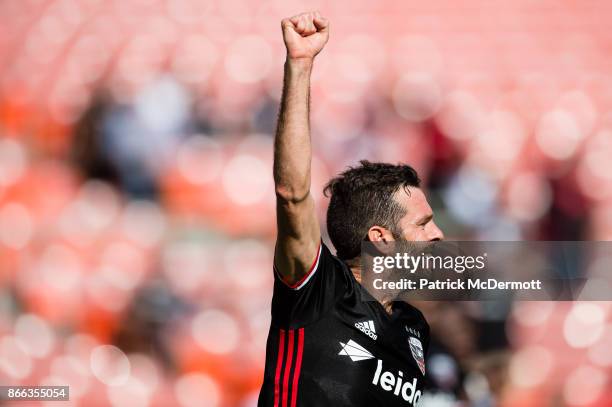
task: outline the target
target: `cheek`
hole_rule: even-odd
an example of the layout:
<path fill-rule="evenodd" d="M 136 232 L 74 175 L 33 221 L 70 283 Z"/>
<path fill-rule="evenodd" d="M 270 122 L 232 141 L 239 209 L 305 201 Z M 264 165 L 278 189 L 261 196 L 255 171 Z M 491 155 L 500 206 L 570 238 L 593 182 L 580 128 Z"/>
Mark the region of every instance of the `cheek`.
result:
<path fill-rule="evenodd" d="M 404 227 L 402 231 L 402 235 L 406 240 L 411 241 L 429 241 L 428 235 L 427 228 L 410 224 Z"/>
<path fill-rule="evenodd" d="M 420 228 L 417 228 L 412 225 L 407 225 L 409 226 L 404 227 L 402 231 L 403 238 L 409 241 L 414 241 L 419 239 L 419 235 L 421 231 Z"/>

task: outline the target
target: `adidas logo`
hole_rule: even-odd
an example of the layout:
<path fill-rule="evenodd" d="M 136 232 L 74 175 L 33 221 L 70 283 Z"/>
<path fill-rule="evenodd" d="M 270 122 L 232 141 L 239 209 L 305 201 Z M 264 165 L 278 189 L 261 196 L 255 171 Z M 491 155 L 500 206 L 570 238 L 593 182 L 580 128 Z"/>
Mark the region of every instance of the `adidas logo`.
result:
<path fill-rule="evenodd" d="M 359 322 L 355 323 L 355 327 L 367 335 L 374 340 L 376 340 L 377 336 L 374 324 L 372 320 L 367 321 Z"/>
<path fill-rule="evenodd" d="M 370 359 L 375 358 L 372 354 L 360 345 L 351 339 L 346 343 L 339 342 L 342 347 L 341 352 L 340 350 L 339 355 L 345 355 L 350 357 L 353 362 L 358 361 Z"/>

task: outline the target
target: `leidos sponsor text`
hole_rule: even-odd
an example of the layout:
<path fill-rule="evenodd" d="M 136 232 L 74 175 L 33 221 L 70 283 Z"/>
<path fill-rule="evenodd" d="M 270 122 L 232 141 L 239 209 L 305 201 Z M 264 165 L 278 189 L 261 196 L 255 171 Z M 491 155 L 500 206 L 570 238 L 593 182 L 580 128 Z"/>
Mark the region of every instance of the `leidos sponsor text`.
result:
<path fill-rule="evenodd" d="M 421 391 L 417 389 L 418 380 L 415 376 L 410 380 L 405 380 L 403 371 L 398 370 L 397 374 L 383 369 L 383 361 L 377 358 L 377 366 L 371 383 L 376 386 L 387 392 L 391 392 L 393 395 L 401 398 L 415 407 L 421 397 Z M 354 362 L 360 362 L 366 360 L 375 358 L 375 356 L 362 346 L 351 339 L 345 343 L 340 342 L 341 348 L 339 355 L 348 356 Z M 419 340 L 411 336 L 411 350 L 423 374 L 424 374 L 424 360 L 422 356 L 422 347 Z M 411 332 L 406 326 L 407 331 L 412 334 L 419 334 L 415 331 Z M 420 353 L 415 355 L 415 350 Z"/>
<path fill-rule="evenodd" d="M 391 392 L 396 396 L 400 397 L 414 406 L 416 405 L 421 396 L 421 391 L 417 390 L 417 385 L 418 381 L 416 377 L 412 379 L 412 381 L 404 381 L 403 371 L 399 370 L 398 369 L 397 376 L 389 371 L 383 371 L 383 364 L 382 360 L 378 359 L 377 364 L 377 368 L 374 375 L 372 383 L 377 386 L 379 385 L 384 391 Z"/>

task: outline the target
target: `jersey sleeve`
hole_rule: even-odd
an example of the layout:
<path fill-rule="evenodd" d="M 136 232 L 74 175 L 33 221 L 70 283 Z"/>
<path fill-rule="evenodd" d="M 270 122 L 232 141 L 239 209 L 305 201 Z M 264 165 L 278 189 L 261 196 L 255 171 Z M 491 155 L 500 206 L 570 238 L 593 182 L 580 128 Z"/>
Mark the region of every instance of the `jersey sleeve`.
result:
<path fill-rule="evenodd" d="M 323 316 L 345 292 L 350 281 L 347 277 L 347 271 L 341 261 L 333 256 L 327 246 L 321 241 L 316 257 L 309 270 L 302 279 L 294 284 L 289 284 L 282 280 L 280 273 L 274 267 L 274 287 L 272 303 L 272 324 L 280 327 L 293 328 L 304 326 L 317 320 Z"/>

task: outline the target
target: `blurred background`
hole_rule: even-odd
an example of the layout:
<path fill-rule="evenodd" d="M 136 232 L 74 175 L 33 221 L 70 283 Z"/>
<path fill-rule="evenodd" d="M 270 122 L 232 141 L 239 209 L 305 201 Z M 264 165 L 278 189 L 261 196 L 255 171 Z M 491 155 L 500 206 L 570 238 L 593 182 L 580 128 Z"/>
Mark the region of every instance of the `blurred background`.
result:
<path fill-rule="evenodd" d="M 330 42 L 317 60 L 312 81 L 313 189 L 323 226 L 327 202 L 321 188 L 331 176 L 361 159 L 408 163 L 416 167 L 428 188 L 438 224 L 450 240 L 612 240 L 612 3 L 605 1 L 429 1 L 75 0 L 4 0 L 0 2 L 0 384 L 70 385 L 71 402 L 46 404 L 54 406 L 254 406 L 261 382 L 270 312 L 274 231 L 274 193 L 271 173 L 272 141 L 281 87 L 284 54 L 279 19 L 306 10 L 318 9 L 332 21 Z M 428 303 L 420 304 L 432 327 L 433 342 L 427 368 L 433 385 L 425 406 L 612 406 L 612 309 L 609 303 Z"/>

